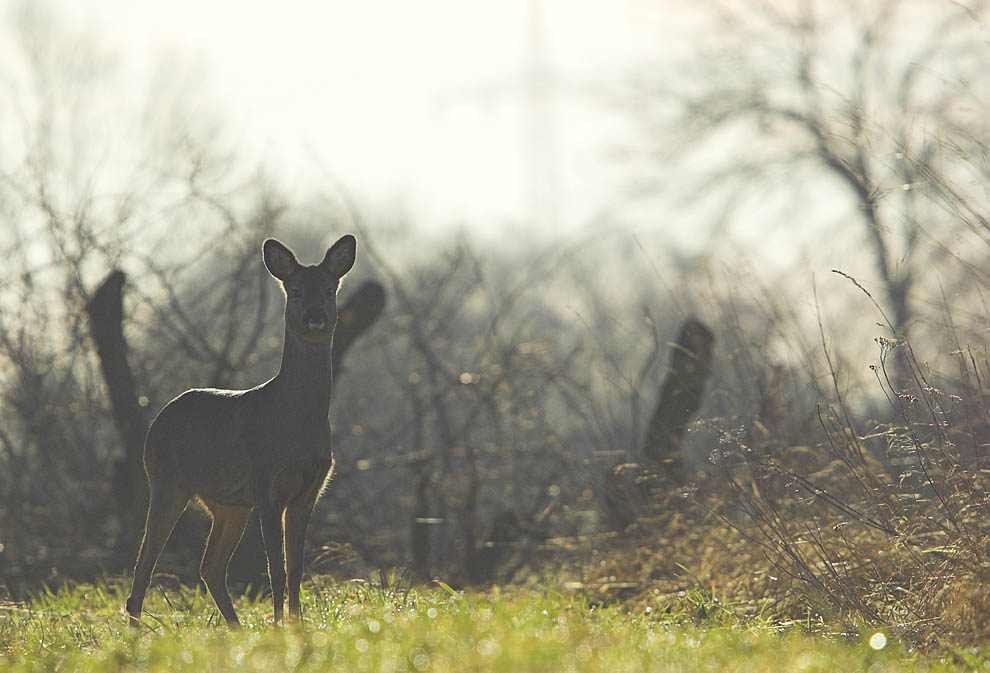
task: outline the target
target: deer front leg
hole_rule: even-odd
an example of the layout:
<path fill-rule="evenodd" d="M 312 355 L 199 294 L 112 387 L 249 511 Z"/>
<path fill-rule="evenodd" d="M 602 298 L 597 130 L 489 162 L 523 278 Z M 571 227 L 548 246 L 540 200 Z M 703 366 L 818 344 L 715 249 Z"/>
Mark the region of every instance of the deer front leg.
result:
<path fill-rule="evenodd" d="M 301 620 L 300 605 L 300 588 L 304 558 L 305 542 L 305 535 L 315 502 L 316 497 L 303 497 L 289 504 L 286 509 L 284 518 L 285 532 L 285 551 L 288 585 L 288 609 L 290 621 L 297 621 Z"/>
<path fill-rule="evenodd" d="M 283 547 L 282 510 L 266 504 L 259 512 L 262 531 L 267 556 L 270 582 L 274 607 L 274 624 L 281 624 L 283 620 L 284 598 L 286 577 Z"/>

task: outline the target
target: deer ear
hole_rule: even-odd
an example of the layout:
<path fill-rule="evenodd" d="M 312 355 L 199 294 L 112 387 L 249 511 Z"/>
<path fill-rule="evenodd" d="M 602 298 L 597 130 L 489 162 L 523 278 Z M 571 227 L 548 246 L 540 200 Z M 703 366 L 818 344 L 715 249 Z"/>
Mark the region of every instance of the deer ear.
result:
<path fill-rule="evenodd" d="M 341 237 L 327 252 L 320 266 L 333 275 L 339 278 L 344 276 L 351 268 L 355 260 L 356 250 L 356 238 L 352 235 L 348 234 Z"/>
<path fill-rule="evenodd" d="M 294 254 L 283 244 L 274 238 L 266 239 L 263 245 L 263 256 L 265 265 L 271 275 L 280 280 L 284 281 L 288 279 L 300 266 Z"/>

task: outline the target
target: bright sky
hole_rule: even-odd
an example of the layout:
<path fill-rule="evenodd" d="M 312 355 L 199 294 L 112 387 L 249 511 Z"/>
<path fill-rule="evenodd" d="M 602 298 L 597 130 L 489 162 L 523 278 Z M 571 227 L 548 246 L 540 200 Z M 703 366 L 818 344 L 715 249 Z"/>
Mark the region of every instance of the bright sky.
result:
<path fill-rule="evenodd" d="M 544 193 L 555 178 L 560 232 L 582 227 L 613 198 L 621 173 L 607 155 L 628 138 L 624 112 L 610 107 L 603 93 L 646 59 L 662 54 L 663 4 L 646 0 L 502 0 L 493 3 L 458 0 L 357 0 L 256 2 L 240 0 L 103 0 L 88 2 L 49 0 L 59 20 L 90 33 L 120 57 L 136 78 L 145 77 L 164 57 L 180 68 L 199 68 L 217 106 L 216 113 L 250 155 L 263 157 L 280 177 L 303 190 L 322 184 L 321 165 L 363 201 L 398 204 L 416 217 L 442 224 L 518 228 L 533 209 L 529 181 L 534 174 Z M 527 139 L 526 74 L 533 57 L 529 14 L 536 6 L 543 14 L 543 47 L 554 85 L 538 135 L 552 127 L 548 143 L 538 147 L 535 170 Z"/>

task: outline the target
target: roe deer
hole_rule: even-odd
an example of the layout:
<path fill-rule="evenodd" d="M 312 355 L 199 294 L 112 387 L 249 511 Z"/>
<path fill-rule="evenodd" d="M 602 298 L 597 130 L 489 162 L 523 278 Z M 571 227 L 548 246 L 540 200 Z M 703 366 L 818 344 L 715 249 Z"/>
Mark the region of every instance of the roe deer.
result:
<path fill-rule="evenodd" d="M 286 578 L 290 621 L 300 619 L 299 597 L 306 530 L 315 504 L 327 484 L 333 468 L 329 420 L 332 342 L 337 317 L 336 296 L 341 277 L 349 271 L 355 259 L 356 239 L 345 234 L 327 252 L 321 264 L 303 267 L 288 248 L 273 238 L 263 242 L 263 263 L 285 290 L 285 331 L 280 370 L 271 380 L 248 390 L 192 389 L 168 403 L 151 424 L 145 442 L 145 467 L 150 485 L 150 498 L 144 535 L 135 566 L 132 590 L 125 605 L 132 624 L 137 624 L 152 573 L 172 529 L 191 499 L 197 498 L 211 514 L 212 525 L 201 564 L 201 576 L 229 627 L 240 626 L 226 586 L 227 564 L 239 542 L 252 508 L 258 508 L 267 556 L 276 625 L 282 621 Z"/>

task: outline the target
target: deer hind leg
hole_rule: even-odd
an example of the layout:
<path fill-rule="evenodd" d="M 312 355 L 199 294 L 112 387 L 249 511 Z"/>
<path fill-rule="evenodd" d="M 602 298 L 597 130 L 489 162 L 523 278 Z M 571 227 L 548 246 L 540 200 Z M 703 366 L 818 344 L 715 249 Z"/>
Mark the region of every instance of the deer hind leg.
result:
<path fill-rule="evenodd" d="M 126 606 L 132 626 L 137 626 L 142 610 L 142 604 L 154 570 L 160 555 L 178 519 L 186 507 L 191 495 L 179 487 L 170 485 L 152 484 L 144 534 L 135 567 L 132 587 Z"/>
<path fill-rule="evenodd" d="M 229 561 L 242 536 L 251 511 L 248 507 L 218 505 L 211 503 L 204 503 L 211 514 L 213 520 L 211 529 L 200 567 L 201 576 L 214 599 L 222 615 L 230 628 L 237 628 L 239 624 L 226 584 L 227 572 Z"/>

